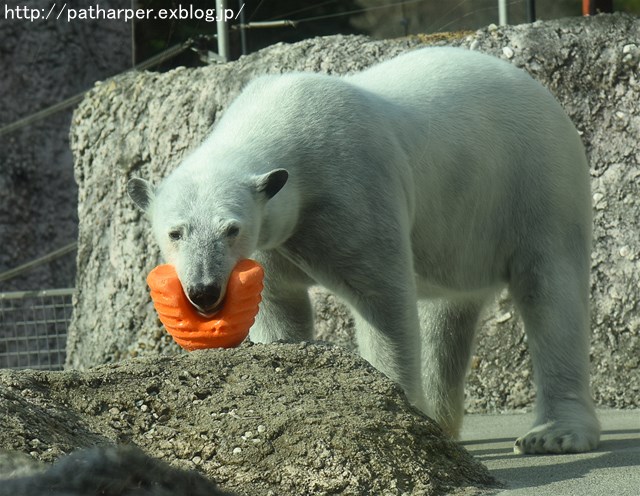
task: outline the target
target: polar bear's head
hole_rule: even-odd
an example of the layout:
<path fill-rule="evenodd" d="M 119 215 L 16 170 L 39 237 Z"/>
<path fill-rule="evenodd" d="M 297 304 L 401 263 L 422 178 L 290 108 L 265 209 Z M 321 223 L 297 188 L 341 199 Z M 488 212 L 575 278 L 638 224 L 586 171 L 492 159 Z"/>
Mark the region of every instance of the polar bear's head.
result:
<path fill-rule="evenodd" d="M 136 205 L 148 214 L 151 220 L 155 237 L 161 249 L 164 259 L 175 267 L 185 293 L 198 312 L 207 315 L 216 312 L 222 305 L 230 272 L 239 260 L 251 257 L 258 247 L 267 204 L 284 186 L 288 178 L 288 172 L 283 169 L 276 169 L 264 174 L 250 176 L 240 180 L 235 177 L 204 177 L 179 168 L 155 190 L 148 181 L 138 178 L 131 179 L 127 186 L 129 195 Z"/>

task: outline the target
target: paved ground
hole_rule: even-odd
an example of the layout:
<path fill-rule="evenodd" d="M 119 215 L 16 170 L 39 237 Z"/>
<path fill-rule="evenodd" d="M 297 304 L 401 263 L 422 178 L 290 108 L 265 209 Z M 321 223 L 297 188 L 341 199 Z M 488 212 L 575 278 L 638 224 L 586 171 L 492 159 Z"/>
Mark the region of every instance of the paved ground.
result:
<path fill-rule="evenodd" d="M 505 483 L 505 489 L 495 493 L 500 495 L 517 496 L 531 495 L 542 496 L 601 496 L 640 496 L 640 410 L 599 410 L 598 414 L 602 425 L 601 445 L 596 452 L 575 455 L 525 456 L 514 455 L 512 447 L 515 438 L 527 431 L 533 420 L 532 414 L 470 415 L 466 415 L 462 436 L 462 445 L 488 467 L 494 476 Z"/>

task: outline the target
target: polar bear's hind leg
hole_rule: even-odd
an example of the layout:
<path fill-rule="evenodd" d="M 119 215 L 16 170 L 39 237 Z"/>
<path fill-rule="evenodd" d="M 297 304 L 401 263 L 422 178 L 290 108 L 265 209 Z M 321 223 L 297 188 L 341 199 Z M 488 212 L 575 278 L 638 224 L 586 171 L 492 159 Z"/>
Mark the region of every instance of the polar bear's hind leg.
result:
<path fill-rule="evenodd" d="M 554 254 L 554 257 L 530 257 L 536 262 L 528 263 L 526 270 L 515 272 L 510 289 L 523 318 L 533 364 L 536 389 L 536 416 L 534 427 L 523 436 L 517 439 L 514 449 L 515 453 L 560 453 L 588 451 L 597 448 L 600 430 L 591 398 L 589 382 L 589 268 L 588 250 L 579 249 L 569 254 Z"/>

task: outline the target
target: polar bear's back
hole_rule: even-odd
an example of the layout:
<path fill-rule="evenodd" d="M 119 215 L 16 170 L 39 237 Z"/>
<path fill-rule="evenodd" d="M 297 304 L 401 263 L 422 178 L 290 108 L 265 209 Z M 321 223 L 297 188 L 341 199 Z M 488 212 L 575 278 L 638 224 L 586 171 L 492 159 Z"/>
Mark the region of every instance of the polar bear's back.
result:
<path fill-rule="evenodd" d="M 472 99 L 474 95 L 478 96 L 488 93 L 494 93 L 497 99 L 503 99 L 521 93 L 524 89 L 526 94 L 535 94 L 538 99 L 542 96 L 553 106 L 555 101 L 542 86 L 520 69 L 511 64 L 492 56 L 460 48 L 444 47 L 434 47 L 412 51 L 372 67 L 362 72 L 344 78 L 360 87 L 399 102 L 410 101 L 415 104 L 417 95 L 423 95 L 423 101 L 432 102 L 437 98 Z"/>
<path fill-rule="evenodd" d="M 522 70 L 495 57 L 459 48 L 440 47 L 422 49 L 407 53 L 357 74 L 346 77 L 346 81 L 395 103 L 409 116 L 415 117 L 407 122 L 411 127 L 422 126 L 421 133 L 436 141 L 454 136 L 465 136 L 466 142 L 477 150 L 478 141 L 498 143 L 506 139 L 511 142 L 511 149 L 518 145 L 518 136 L 541 145 L 562 136 L 570 147 L 580 150 L 581 144 L 573 124 L 548 90 Z"/>
<path fill-rule="evenodd" d="M 548 231 L 561 232 L 566 225 L 577 226 L 586 233 L 590 231 L 589 170 L 581 140 L 570 119 L 549 91 L 523 71 L 506 62 L 491 56 L 457 48 L 427 48 L 408 53 L 344 79 L 363 90 L 374 94 L 402 109 L 404 120 L 394 120 L 400 135 L 413 145 L 407 148 L 416 200 L 414 221 L 416 226 L 430 225 L 428 235 L 418 229 L 414 233 L 416 259 L 446 266 L 448 250 L 438 252 L 439 246 L 454 246 L 458 237 L 471 236 L 476 244 L 467 259 L 475 261 L 464 270 L 492 263 L 490 258 L 479 263 L 474 257 L 479 253 L 493 254 L 512 247 L 519 240 L 545 236 Z M 429 268 L 417 267 L 417 271 L 430 272 Z M 531 225 L 544 226 L 539 233 Z M 499 238 L 503 246 L 494 245 Z M 513 226 L 525 226 L 522 231 Z"/>
<path fill-rule="evenodd" d="M 356 86 L 394 103 L 406 116 L 401 134 L 418 136 L 423 146 L 415 146 L 415 152 L 429 158 L 430 163 L 445 167 L 455 162 L 455 168 L 466 167 L 466 174 L 487 176 L 509 180 L 514 173 L 522 176 L 551 174 L 565 186 L 577 177 L 584 178 L 588 173 L 582 142 L 572 122 L 548 90 L 522 70 L 509 63 L 492 56 L 459 48 L 440 47 L 420 49 L 400 56 L 344 79 Z M 433 168 L 416 157 L 413 162 L 415 171 Z"/>

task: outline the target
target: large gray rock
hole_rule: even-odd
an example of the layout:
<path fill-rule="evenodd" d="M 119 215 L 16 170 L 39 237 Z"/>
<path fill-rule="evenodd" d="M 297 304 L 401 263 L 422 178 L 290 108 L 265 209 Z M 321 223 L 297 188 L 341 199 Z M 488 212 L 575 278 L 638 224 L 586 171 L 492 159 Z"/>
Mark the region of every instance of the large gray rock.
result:
<path fill-rule="evenodd" d="M 304 344 L 245 345 L 233 350 L 207 350 L 180 357 L 146 357 L 98 367 L 85 372 L 73 371 L 62 372 L 0 371 L 0 449 L 29 454 L 38 461 L 50 462 L 75 449 L 114 443 L 132 444 L 179 469 L 196 470 L 240 495 L 399 495 L 472 494 L 480 494 L 485 486 L 495 484 L 485 468 L 456 443 L 448 439 L 434 423 L 410 407 L 401 389 L 364 361 L 343 348 Z M 101 473 L 98 466 L 80 463 L 72 474 L 84 484 L 92 483 L 85 471 Z M 129 467 L 118 464 L 125 473 L 141 473 L 135 456 Z M 38 486 L 40 475 L 29 485 Z M 116 474 L 114 480 L 127 480 Z M 24 492 L 12 496 L 37 494 Z"/>
<path fill-rule="evenodd" d="M 182 470 L 147 455 L 141 450 L 131 445 L 108 446 L 104 445 L 76 452 L 69 456 L 63 457 L 51 466 L 37 462 L 32 458 L 19 452 L 5 451 L 0 453 L 0 471 L 5 460 L 11 470 L 6 477 L 1 473 L 0 496 L 82 496 L 107 494 L 117 496 L 230 496 L 232 493 L 222 492 L 214 482 L 194 471 Z"/>
<path fill-rule="evenodd" d="M 305 41 L 291 46 L 277 45 L 230 64 L 191 70 L 177 70 L 167 74 L 132 74 L 99 84 L 77 110 L 72 131 L 80 205 L 80 225 L 76 311 L 70 331 L 67 366 L 84 368 L 141 354 L 177 352 L 177 348 L 158 323 L 145 287 L 145 275 L 160 259 L 147 222 L 127 198 L 125 184 L 136 174 L 157 181 L 178 164 L 182 156 L 201 141 L 217 118 L 245 83 L 258 74 L 298 70 L 340 74 L 361 69 L 412 48 L 431 43 L 458 45 L 493 54 L 524 68 L 556 95 L 583 135 L 592 166 L 595 221 L 592 298 L 592 365 L 594 392 L 599 404 L 620 407 L 640 406 L 640 316 L 636 313 L 640 283 L 640 234 L 636 224 L 640 216 L 639 165 L 640 120 L 636 112 L 639 99 L 640 20 L 617 15 L 570 19 L 499 28 L 492 26 L 462 38 L 433 36 L 375 42 L 363 37 L 332 37 Z M 508 299 L 503 294 L 484 318 L 467 391 L 469 411 L 482 411 L 529 406 L 533 397 L 530 362 L 521 325 Z M 319 335 L 326 340 L 338 335 L 341 343 L 353 348 L 349 314 L 343 307 L 325 304 L 332 298 L 316 292 Z"/>

